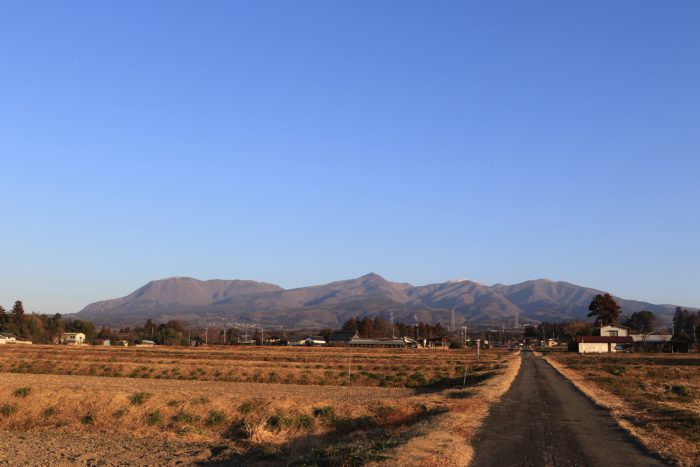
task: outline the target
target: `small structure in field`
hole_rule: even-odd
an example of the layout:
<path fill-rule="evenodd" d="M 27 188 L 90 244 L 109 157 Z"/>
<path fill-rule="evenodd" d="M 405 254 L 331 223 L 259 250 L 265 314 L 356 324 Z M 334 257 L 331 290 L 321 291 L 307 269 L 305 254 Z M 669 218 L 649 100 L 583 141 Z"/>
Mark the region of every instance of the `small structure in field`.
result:
<path fill-rule="evenodd" d="M 357 331 L 335 331 L 326 339 L 327 345 L 332 346 L 361 347 L 388 348 L 416 348 L 418 344 L 415 340 L 406 337 L 396 338 L 362 338 Z"/>
<path fill-rule="evenodd" d="M 93 341 L 93 345 L 100 346 L 111 346 L 111 342 L 110 339 L 96 339 Z"/>
<path fill-rule="evenodd" d="M 424 339 L 422 343 L 422 347 L 429 348 L 449 349 L 450 345 L 448 337 L 441 336 L 443 337 L 433 337 Z"/>
<path fill-rule="evenodd" d="M 691 347 L 692 341 L 688 336 L 682 335 L 676 335 L 671 339 L 672 347 L 672 352 L 677 353 L 688 353 Z"/>
<path fill-rule="evenodd" d="M 659 352 L 666 351 L 670 351 L 671 349 L 672 334 L 664 334 L 650 333 L 648 334 L 634 334 L 630 335 L 634 342 L 637 349 L 644 351 L 655 351 Z"/>
<path fill-rule="evenodd" d="M 60 344 L 76 345 L 84 343 L 86 338 L 85 334 L 80 332 L 65 332 L 60 335 L 59 340 Z"/>
<path fill-rule="evenodd" d="M 549 338 L 545 341 L 545 345 L 544 346 L 548 348 L 553 348 L 558 346 L 559 345 L 559 341 L 557 339 L 553 338 Z"/>
<path fill-rule="evenodd" d="M 622 352 L 627 351 L 634 342 L 631 336 L 577 336 L 575 344 L 573 349 L 579 353 L 607 353 Z"/>
<path fill-rule="evenodd" d="M 15 343 L 16 341 L 16 337 L 13 333 L 6 332 L 2 331 L 4 332 L 0 332 L 0 345 L 5 344 L 11 343 Z"/>
<path fill-rule="evenodd" d="M 301 341 L 305 346 L 325 346 L 326 344 L 326 339 L 322 336 L 307 336 L 306 338 Z"/>
<path fill-rule="evenodd" d="M 142 340 L 142 341 L 134 346 L 139 347 L 151 347 L 156 346 L 156 345 L 155 341 L 149 340 Z"/>
<path fill-rule="evenodd" d="M 404 337 L 402 338 L 359 338 L 353 339 L 346 345 L 350 347 L 363 347 L 386 348 L 406 348 L 408 347 L 413 348 L 417 347 L 417 341 Z"/>
<path fill-rule="evenodd" d="M 111 343 L 112 346 L 121 347 L 127 347 L 129 346 L 129 342 L 127 340 L 121 339 L 115 339 L 117 340 L 113 340 Z"/>
<path fill-rule="evenodd" d="M 331 346 L 346 346 L 351 344 L 353 340 L 362 339 L 357 331 L 334 331 L 327 339 L 327 344 Z"/>

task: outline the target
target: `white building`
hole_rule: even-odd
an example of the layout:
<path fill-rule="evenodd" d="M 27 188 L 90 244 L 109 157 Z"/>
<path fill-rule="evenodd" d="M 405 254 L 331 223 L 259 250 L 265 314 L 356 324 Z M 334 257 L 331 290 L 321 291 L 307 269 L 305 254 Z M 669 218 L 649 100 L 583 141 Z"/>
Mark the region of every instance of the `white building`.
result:
<path fill-rule="evenodd" d="M 609 325 L 600 327 L 600 336 L 613 337 L 620 337 L 629 336 L 628 332 L 629 328 L 619 325 Z"/>
<path fill-rule="evenodd" d="M 634 342 L 632 338 L 628 336 L 577 336 L 576 340 L 578 353 L 602 353 L 626 351 Z"/>
<path fill-rule="evenodd" d="M 326 341 L 324 337 L 320 336 L 308 336 L 302 341 L 304 345 L 309 346 L 322 346 L 326 345 Z"/>
<path fill-rule="evenodd" d="M 10 343 L 14 343 L 17 341 L 16 340 L 15 336 L 9 333 L 1 333 L 0 331 L 0 345 Z"/>
<path fill-rule="evenodd" d="M 83 333 L 64 332 L 60 336 L 59 342 L 62 344 L 81 344 L 85 343 L 86 335 Z"/>

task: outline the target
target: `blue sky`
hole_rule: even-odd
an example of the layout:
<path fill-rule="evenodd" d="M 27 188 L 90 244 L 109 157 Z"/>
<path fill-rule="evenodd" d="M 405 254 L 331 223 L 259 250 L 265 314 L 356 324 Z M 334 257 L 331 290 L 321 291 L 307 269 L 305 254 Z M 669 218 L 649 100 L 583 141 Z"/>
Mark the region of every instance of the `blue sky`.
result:
<path fill-rule="evenodd" d="M 700 3 L 691 1 L 542 2 L 354 1 L 247 2 L 207 1 L 4 2 L 0 7 L 0 215 L 0 304 L 22 299 L 28 309 L 48 313 L 77 311 L 91 301 L 125 295 L 151 279 L 180 275 L 202 278 L 249 278 L 294 287 L 354 277 L 373 271 L 393 280 L 421 284 L 461 277 L 488 283 L 512 283 L 543 277 L 595 287 L 629 298 L 700 307 L 700 18 Z"/>

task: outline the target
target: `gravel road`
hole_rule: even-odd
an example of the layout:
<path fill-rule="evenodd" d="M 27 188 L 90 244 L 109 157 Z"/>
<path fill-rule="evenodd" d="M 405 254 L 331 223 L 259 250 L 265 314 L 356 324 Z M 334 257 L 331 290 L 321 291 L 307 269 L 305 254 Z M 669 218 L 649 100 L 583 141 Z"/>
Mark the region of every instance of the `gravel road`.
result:
<path fill-rule="evenodd" d="M 613 421 L 606 411 L 596 406 L 545 361 L 529 352 L 523 352 L 521 369 L 512 386 L 499 404 L 494 407 L 475 439 L 475 454 L 471 466 L 617 466 L 661 466 L 665 464 L 648 453 Z"/>

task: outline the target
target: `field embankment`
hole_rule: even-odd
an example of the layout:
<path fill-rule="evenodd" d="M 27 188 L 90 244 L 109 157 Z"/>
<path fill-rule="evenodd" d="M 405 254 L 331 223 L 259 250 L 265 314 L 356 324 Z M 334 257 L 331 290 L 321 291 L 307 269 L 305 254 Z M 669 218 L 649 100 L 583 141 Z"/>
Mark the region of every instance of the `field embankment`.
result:
<path fill-rule="evenodd" d="M 636 354 L 602 355 L 555 354 L 545 357 L 554 367 L 596 403 L 608 409 L 617 422 L 651 451 L 657 453 L 668 461 L 681 466 L 700 466 L 700 355 L 690 354 Z"/>

